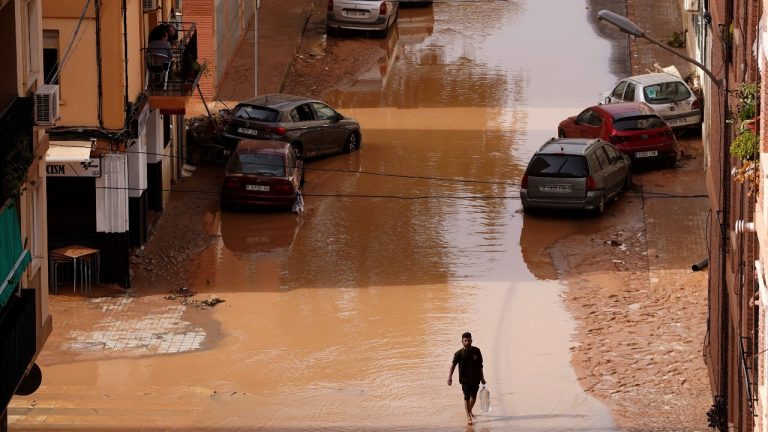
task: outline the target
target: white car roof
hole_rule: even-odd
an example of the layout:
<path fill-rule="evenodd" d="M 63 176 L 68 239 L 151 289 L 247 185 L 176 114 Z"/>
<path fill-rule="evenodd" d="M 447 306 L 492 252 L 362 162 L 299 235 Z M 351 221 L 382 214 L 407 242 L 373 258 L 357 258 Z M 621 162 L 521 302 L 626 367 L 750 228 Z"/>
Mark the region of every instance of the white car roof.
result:
<path fill-rule="evenodd" d="M 648 73 L 650 74 L 645 74 L 633 76 L 629 77 L 628 79 L 639 83 L 644 86 L 649 85 L 656 84 L 664 82 L 677 81 L 684 82 L 682 79 L 672 74 L 664 73 Z"/>

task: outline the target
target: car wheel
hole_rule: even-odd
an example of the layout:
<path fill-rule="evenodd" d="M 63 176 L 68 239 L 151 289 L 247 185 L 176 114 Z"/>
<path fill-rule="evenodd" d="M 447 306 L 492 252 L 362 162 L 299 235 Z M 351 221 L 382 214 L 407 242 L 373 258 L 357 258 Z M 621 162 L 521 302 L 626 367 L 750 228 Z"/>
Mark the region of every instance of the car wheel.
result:
<path fill-rule="evenodd" d="M 593 214 L 595 217 L 599 217 L 603 215 L 605 211 L 605 196 L 601 196 L 599 201 L 597 205 L 593 210 Z"/>
<path fill-rule="evenodd" d="M 561 138 L 565 138 L 565 131 L 561 128 L 559 128 L 558 131 L 558 137 Z"/>
<path fill-rule="evenodd" d="M 358 148 L 358 140 L 356 132 L 352 132 L 347 138 L 344 145 L 343 149 L 344 153 L 350 153 L 354 151 Z"/>
<path fill-rule="evenodd" d="M 338 30 L 335 28 L 331 27 L 327 27 L 326 30 L 327 35 L 330 36 L 334 37 L 338 36 Z"/>

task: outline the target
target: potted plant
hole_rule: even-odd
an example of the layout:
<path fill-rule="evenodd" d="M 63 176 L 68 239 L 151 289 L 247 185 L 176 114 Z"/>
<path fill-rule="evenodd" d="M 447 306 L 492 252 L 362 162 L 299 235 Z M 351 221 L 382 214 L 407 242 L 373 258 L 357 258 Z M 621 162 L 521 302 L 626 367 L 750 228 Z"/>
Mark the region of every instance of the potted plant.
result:
<path fill-rule="evenodd" d="M 740 85 L 737 94 L 738 102 L 736 108 L 736 117 L 738 121 L 740 132 L 748 129 L 757 134 L 758 114 L 758 109 L 757 104 L 758 100 L 757 96 L 760 88 L 759 83 L 753 82 L 745 82 Z"/>
<path fill-rule="evenodd" d="M 757 182 L 758 166 L 759 161 L 757 157 L 759 150 L 759 136 L 749 129 L 744 129 L 732 142 L 730 148 L 730 154 L 741 161 L 741 166 L 733 168 L 731 174 L 736 182 L 746 185 L 747 196 L 752 196 L 756 193 L 758 184 Z"/>

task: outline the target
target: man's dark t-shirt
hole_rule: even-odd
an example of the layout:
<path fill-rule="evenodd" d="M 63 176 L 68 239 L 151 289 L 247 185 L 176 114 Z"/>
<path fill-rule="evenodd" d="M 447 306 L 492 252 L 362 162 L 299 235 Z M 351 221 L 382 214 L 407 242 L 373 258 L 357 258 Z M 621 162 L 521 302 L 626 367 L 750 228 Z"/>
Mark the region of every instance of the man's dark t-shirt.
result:
<path fill-rule="evenodd" d="M 481 382 L 483 361 L 480 349 L 474 346 L 472 346 L 467 349 L 463 348 L 459 349 L 454 355 L 453 361 L 453 365 L 458 364 L 459 376 L 459 382 L 463 385 L 477 385 Z"/>

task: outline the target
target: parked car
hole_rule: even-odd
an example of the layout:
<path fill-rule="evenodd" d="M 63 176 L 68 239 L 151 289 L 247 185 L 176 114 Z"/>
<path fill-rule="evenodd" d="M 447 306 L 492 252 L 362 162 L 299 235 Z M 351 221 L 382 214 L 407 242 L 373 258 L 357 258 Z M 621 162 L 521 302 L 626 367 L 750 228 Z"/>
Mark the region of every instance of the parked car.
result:
<path fill-rule="evenodd" d="M 385 37 L 391 27 L 395 22 L 398 14 L 399 0 L 328 0 L 326 23 L 327 34 L 332 35 L 340 29 L 371 31 L 378 37 Z"/>
<path fill-rule="evenodd" d="M 362 137 L 359 124 L 355 119 L 346 117 L 320 100 L 283 94 L 268 94 L 253 98 L 238 104 L 228 113 L 224 114 L 224 129 L 223 136 L 229 147 L 234 147 L 240 139 L 260 139 L 285 141 L 291 143 L 298 155 L 305 157 L 313 157 L 330 153 L 349 152 L 359 149 Z"/>
<path fill-rule="evenodd" d="M 632 175 L 630 158 L 606 141 L 598 139 L 551 138 L 532 157 L 522 178 L 520 196 L 524 211 L 535 209 L 580 209 L 592 211 L 599 216 L 604 212 L 606 203 L 617 196 L 623 189 L 631 187 Z"/>
<path fill-rule="evenodd" d="M 290 144 L 282 141 L 252 140 L 244 140 L 239 142 L 227 163 L 221 193 L 220 204 L 223 209 L 247 207 L 291 210 L 299 197 L 298 193 L 304 182 L 304 163 Z"/>
<path fill-rule="evenodd" d="M 623 102 L 645 102 L 659 114 L 672 128 L 699 127 L 702 121 L 702 107 L 699 100 L 687 84 L 678 76 L 667 73 L 650 73 L 626 78 L 620 81 L 612 91 L 602 96 L 599 103 L 604 104 Z"/>
<path fill-rule="evenodd" d="M 558 136 L 572 138 L 599 138 L 610 142 L 623 152 L 630 156 L 634 161 L 643 160 L 662 160 L 672 165 L 678 160 L 678 146 L 676 138 L 670 126 L 649 106 L 642 102 L 624 102 L 613 104 L 592 106 L 586 109 L 576 116 L 568 118 L 560 123 L 558 129 Z"/>

